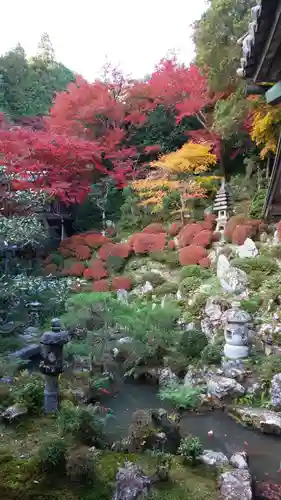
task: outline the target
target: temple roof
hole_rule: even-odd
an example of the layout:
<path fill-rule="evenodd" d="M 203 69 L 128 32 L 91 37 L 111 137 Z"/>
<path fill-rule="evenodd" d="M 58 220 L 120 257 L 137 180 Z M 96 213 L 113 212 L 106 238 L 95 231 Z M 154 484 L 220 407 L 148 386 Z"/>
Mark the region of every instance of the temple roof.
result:
<path fill-rule="evenodd" d="M 274 83 L 281 80 L 281 63 L 280 59 L 281 43 L 281 0 L 260 0 L 257 6 L 251 8 L 251 20 L 248 33 L 239 41 L 242 45 L 242 51 L 241 66 L 236 73 L 243 78 L 250 79 L 255 83 L 259 84 L 266 83 Z"/>

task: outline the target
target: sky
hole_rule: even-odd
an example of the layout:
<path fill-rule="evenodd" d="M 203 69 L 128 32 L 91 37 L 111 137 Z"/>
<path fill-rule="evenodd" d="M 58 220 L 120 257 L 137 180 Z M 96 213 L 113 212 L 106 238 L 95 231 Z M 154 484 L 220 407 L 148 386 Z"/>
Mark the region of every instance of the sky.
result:
<path fill-rule="evenodd" d="M 174 49 L 181 61 L 189 63 L 195 55 L 191 39 L 192 23 L 201 16 L 206 6 L 206 0 L 67 0 L 6 0 L 1 7 L 0 54 L 4 53 L 20 42 L 29 57 L 34 55 L 41 34 L 47 31 L 53 44 L 57 59 L 75 72 L 82 75 L 90 81 L 101 73 L 101 69 L 106 59 L 129 75 L 138 78 L 150 73 L 157 62 Z"/>

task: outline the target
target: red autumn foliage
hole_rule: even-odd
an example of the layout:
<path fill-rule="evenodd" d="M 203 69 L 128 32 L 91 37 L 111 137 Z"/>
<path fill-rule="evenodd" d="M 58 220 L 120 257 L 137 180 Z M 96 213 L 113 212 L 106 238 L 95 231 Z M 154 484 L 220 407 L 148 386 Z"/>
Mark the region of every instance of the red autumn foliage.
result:
<path fill-rule="evenodd" d="M 192 241 L 192 244 L 204 247 L 206 247 L 210 245 L 212 240 L 212 231 L 207 229 L 206 229 L 202 231 L 201 231 L 195 235 Z"/>
<path fill-rule="evenodd" d="M 221 237 L 221 233 L 219 232 L 214 232 L 212 235 L 212 242 L 216 242 L 220 241 Z"/>
<path fill-rule="evenodd" d="M 102 261 L 98 259 L 95 259 L 95 260 L 91 262 L 91 266 L 85 270 L 83 275 L 85 279 L 102 280 L 100 279 L 105 278 L 109 275 Z"/>
<path fill-rule="evenodd" d="M 163 225 L 160 223 L 152 223 L 145 227 L 143 230 L 144 233 L 152 234 L 165 233 L 165 229 Z"/>
<path fill-rule="evenodd" d="M 227 239 L 231 241 L 232 237 L 232 235 L 237 225 L 245 224 L 247 222 L 247 218 L 243 215 L 241 214 L 237 214 L 239 215 L 233 216 L 228 220 L 228 221 L 225 228 L 224 234 Z"/>
<path fill-rule="evenodd" d="M 216 220 L 216 218 L 215 214 L 210 214 L 205 217 L 203 222 L 202 225 L 204 229 L 212 230 Z"/>
<path fill-rule="evenodd" d="M 90 248 L 88 246 L 84 245 L 78 245 L 75 249 L 75 254 L 78 260 L 88 260 L 91 256 L 92 253 Z"/>
<path fill-rule="evenodd" d="M 194 236 L 202 230 L 202 225 L 199 223 L 191 223 L 193 224 L 188 224 L 183 227 L 179 233 L 177 239 L 178 239 L 179 247 L 182 248 L 192 243 Z"/>
<path fill-rule="evenodd" d="M 251 229 L 249 225 L 237 225 L 232 234 L 232 243 L 238 245 L 243 245 L 245 241 L 249 236 L 251 233 Z"/>
<path fill-rule="evenodd" d="M 44 273 L 47 275 L 52 274 L 56 274 L 58 270 L 57 265 L 53 263 L 48 263 L 45 267 L 44 269 Z"/>
<path fill-rule="evenodd" d="M 126 243 L 119 243 L 115 244 L 111 243 L 107 243 L 107 244 L 102 246 L 99 251 L 98 255 L 100 259 L 105 261 L 111 256 L 116 256 L 124 258 L 127 258 L 131 252 L 131 248 L 130 244 Z"/>
<path fill-rule="evenodd" d="M 183 266 L 199 264 L 200 260 L 204 259 L 207 255 L 207 251 L 202 247 L 194 245 L 190 245 L 188 246 L 180 249 L 179 253 L 179 257 L 180 263 Z"/>
<path fill-rule="evenodd" d="M 110 239 L 107 237 L 101 234 L 97 233 L 86 233 L 83 238 L 85 243 L 91 248 L 98 248 L 105 244 L 110 242 Z"/>
<path fill-rule="evenodd" d="M 164 250 L 166 242 L 166 234 L 162 233 L 154 234 L 138 233 L 133 236 L 131 241 L 132 243 L 133 249 L 136 254 L 148 254 L 150 253 Z"/>
<path fill-rule="evenodd" d="M 101 279 L 103 280 L 100 280 L 93 282 L 92 286 L 92 290 L 96 292 L 105 292 L 109 291 L 110 288 L 110 284 L 108 280 L 105 279 Z"/>
<path fill-rule="evenodd" d="M 176 222 L 171 224 L 168 230 L 168 234 L 173 237 L 178 235 L 179 232 L 182 228 L 182 224 Z"/>
<path fill-rule="evenodd" d="M 116 291 L 117 290 L 121 289 L 126 290 L 130 290 L 132 287 L 132 280 L 128 277 L 122 276 L 117 277 L 113 278 L 112 283 L 112 289 Z"/>
<path fill-rule="evenodd" d="M 72 265 L 72 266 L 68 268 L 68 275 L 71 276 L 75 277 L 79 277 L 83 276 L 83 275 L 85 268 L 84 264 L 81 262 L 77 262 L 73 264 Z"/>
<path fill-rule="evenodd" d="M 175 248 L 175 242 L 174 240 L 170 240 L 168 243 L 168 248 L 172 250 L 176 249 Z"/>
<path fill-rule="evenodd" d="M 211 259 L 210 261 L 209 257 L 205 257 L 199 261 L 199 265 L 204 268 L 209 268 L 211 264 Z"/>

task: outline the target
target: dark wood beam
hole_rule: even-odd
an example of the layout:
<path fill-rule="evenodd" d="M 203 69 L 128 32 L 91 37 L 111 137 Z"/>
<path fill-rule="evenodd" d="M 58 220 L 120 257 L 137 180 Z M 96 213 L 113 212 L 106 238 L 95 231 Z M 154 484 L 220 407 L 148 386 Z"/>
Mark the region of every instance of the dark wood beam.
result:
<path fill-rule="evenodd" d="M 269 73 L 272 62 L 275 58 L 281 43 L 281 0 L 280 0 L 277 8 L 272 26 L 268 37 L 261 57 L 253 80 L 255 83 L 269 81 L 271 80 L 266 77 Z M 279 57 L 277 60 L 281 59 Z M 279 67 L 280 69 L 280 62 Z"/>

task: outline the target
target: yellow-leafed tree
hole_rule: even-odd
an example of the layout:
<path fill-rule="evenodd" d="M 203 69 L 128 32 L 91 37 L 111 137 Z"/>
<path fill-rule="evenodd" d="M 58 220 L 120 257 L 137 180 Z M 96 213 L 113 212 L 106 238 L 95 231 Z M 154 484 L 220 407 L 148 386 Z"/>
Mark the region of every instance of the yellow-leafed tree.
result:
<path fill-rule="evenodd" d="M 205 197 L 206 190 L 200 184 L 200 174 L 205 172 L 217 163 L 216 155 L 210 153 L 210 146 L 206 144 L 196 144 L 189 141 L 179 150 L 163 156 L 158 160 L 151 164 L 151 168 L 153 169 L 145 179 L 133 182 L 133 187 L 137 192 L 141 200 L 140 204 L 144 206 L 150 206 L 153 212 L 160 211 L 163 207 L 163 203 L 166 196 L 170 193 L 175 191 L 179 193 L 179 199 L 175 211 L 179 213 L 183 223 L 187 211 L 190 200 Z"/>
<path fill-rule="evenodd" d="M 277 145 L 281 127 L 281 106 L 269 106 L 259 100 L 255 100 L 254 111 L 252 119 L 251 136 L 252 140 L 260 147 L 261 147 L 260 156 L 263 160 L 270 153 L 276 154 Z"/>

